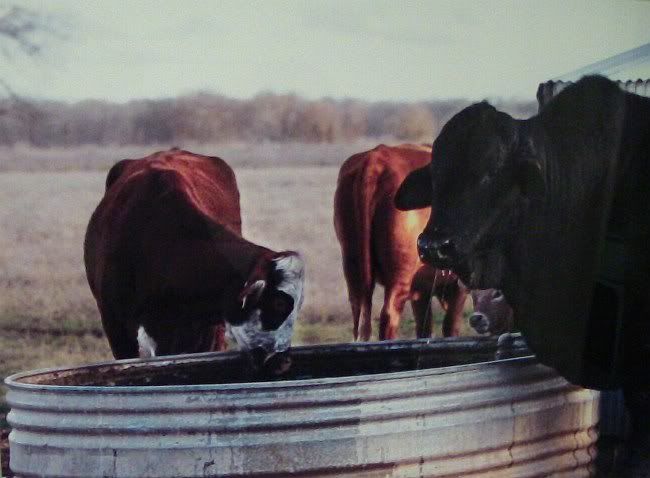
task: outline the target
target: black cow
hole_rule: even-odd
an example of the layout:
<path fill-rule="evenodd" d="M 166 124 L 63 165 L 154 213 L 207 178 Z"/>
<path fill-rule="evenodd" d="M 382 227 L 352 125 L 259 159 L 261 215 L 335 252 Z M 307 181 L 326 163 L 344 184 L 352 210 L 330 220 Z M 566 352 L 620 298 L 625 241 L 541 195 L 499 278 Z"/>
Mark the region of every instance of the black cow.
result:
<path fill-rule="evenodd" d="M 520 329 L 542 362 L 551 365 L 572 382 L 595 388 L 623 387 L 633 422 L 633 441 L 644 453 L 650 453 L 650 281 L 650 99 L 621 91 L 616 84 L 602 77 L 586 77 L 558 94 L 535 117 L 519 121 L 483 102 L 468 107 L 448 121 L 433 145 L 435 161 L 407 177 L 396 196 L 396 207 L 407 210 L 437 204 L 438 209 L 417 241 L 421 257 L 433 266 L 453 269 L 470 288 L 501 288 L 514 311 L 515 326 Z"/>

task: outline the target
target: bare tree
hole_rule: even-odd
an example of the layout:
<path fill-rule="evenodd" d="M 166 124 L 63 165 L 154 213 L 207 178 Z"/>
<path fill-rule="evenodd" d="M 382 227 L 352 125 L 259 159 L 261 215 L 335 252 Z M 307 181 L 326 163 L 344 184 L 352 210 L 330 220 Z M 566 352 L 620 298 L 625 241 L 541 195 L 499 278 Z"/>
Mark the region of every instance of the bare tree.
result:
<path fill-rule="evenodd" d="M 8 61 L 14 58 L 16 54 L 34 56 L 40 53 L 42 49 L 42 34 L 52 35 L 56 33 L 47 18 L 33 10 L 15 5 L 0 4 L 0 54 Z M 26 106 L 24 100 L 18 97 L 6 80 L 0 77 L 0 88 L 4 89 L 6 94 L 18 103 L 18 107 Z"/>
<path fill-rule="evenodd" d="M 41 52 L 42 46 L 40 35 L 44 33 L 51 35 L 55 33 L 47 19 L 39 13 L 21 6 L 0 4 L 0 54 L 6 61 L 10 61 L 17 54 L 35 56 Z M 9 102 L 3 102 L 3 107 L 0 107 L 0 117 L 10 113 L 23 125 L 23 129 L 27 130 L 29 140 L 33 140 L 34 133 L 37 125 L 42 115 L 41 111 L 29 101 L 16 93 L 5 79 L 0 76 L 0 87 L 8 98 Z"/>
<path fill-rule="evenodd" d="M 28 55 L 35 55 L 41 51 L 41 46 L 36 37 L 42 31 L 48 30 L 47 25 L 39 14 L 31 10 L 18 6 L 10 6 L 4 8 L 4 12 L 0 6 L 0 36 L 4 39 L 0 46 L 0 50 L 5 57 L 11 57 L 14 49 L 17 48 L 24 53 Z"/>

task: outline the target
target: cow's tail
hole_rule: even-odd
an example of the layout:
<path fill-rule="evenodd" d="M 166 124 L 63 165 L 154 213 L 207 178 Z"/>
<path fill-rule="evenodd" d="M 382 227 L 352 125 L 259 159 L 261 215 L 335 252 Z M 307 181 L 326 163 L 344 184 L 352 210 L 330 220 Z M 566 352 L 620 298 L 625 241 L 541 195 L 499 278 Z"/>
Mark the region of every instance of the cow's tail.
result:
<path fill-rule="evenodd" d="M 353 226 L 356 230 L 357 244 L 356 254 L 358 258 L 359 271 L 360 301 L 359 321 L 358 332 L 361 340 L 369 340 L 371 331 L 372 297 L 375 283 L 376 263 L 373 253 L 372 235 L 373 231 L 373 219 L 377 203 L 377 187 L 382 168 L 380 163 L 374 160 L 377 153 L 373 152 L 360 170 L 354 181 L 354 208 L 356 220 Z"/>

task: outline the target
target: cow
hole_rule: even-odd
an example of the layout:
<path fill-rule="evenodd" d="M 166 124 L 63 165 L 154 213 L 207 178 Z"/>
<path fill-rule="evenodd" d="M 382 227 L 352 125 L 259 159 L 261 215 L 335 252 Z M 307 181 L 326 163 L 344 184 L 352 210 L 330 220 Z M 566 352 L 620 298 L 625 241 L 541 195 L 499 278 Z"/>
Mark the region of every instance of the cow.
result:
<path fill-rule="evenodd" d="M 419 260 L 415 243 L 417 237 L 429 219 L 430 209 L 406 212 L 398 211 L 392 203 L 398 187 L 407 174 L 430 161 L 430 147 L 411 145 L 390 146 L 380 145 L 372 150 L 356 154 L 347 159 L 340 168 L 334 200 L 334 225 L 341 248 L 343 267 L 352 311 L 354 340 L 369 340 L 371 333 L 371 319 L 372 297 L 376 281 L 385 287 L 384 301 L 379 320 L 379 340 L 396 339 L 401 315 L 407 300 L 410 300 L 416 321 L 417 337 L 427 337 L 431 335 L 430 301 L 433 293 L 438 297 L 446 313 L 443 325 L 443 335 L 456 336 L 460 331 L 463 307 L 467 293 L 454 274 L 425 265 Z"/>
<path fill-rule="evenodd" d="M 433 216 L 418 240 L 419 253 L 430 265 L 452 268 L 470 288 L 500 288 L 513 308 L 515 324 L 542 362 L 552 366 L 572 382 L 594 388 L 622 387 L 632 423 L 632 456 L 650 455 L 650 325 L 650 200 L 650 99 L 621 91 L 615 83 L 601 76 L 586 77 L 563 90 L 533 117 L 519 121 L 483 102 L 469 106 L 450 119 L 441 131 L 433 146 L 434 162 L 410 174 L 396 195 L 396 206 L 404 211 L 436 204 L 440 212 Z"/>
<path fill-rule="evenodd" d="M 485 290 L 472 290 L 470 293 L 472 300 L 474 309 L 468 318 L 469 324 L 477 333 L 482 334 L 499 335 L 513 331 L 513 312 L 505 297 L 501 291 L 496 289 L 487 289 Z"/>
<path fill-rule="evenodd" d="M 225 331 L 227 327 L 241 349 L 254 352 L 257 366 L 268 363 L 273 356 L 289 349 L 294 324 L 303 299 L 304 265 L 300 255 L 292 251 L 275 252 L 242 238 L 239 192 L 233 170 L 220 158 L 200 155 L 174 148 L 139 159 L 126 159 L 118 162 L 108 171 L 104 195 L 89 221 L 84 242 L 84 259 L 88 282 L 99 309 L 102 323 L 114 357 L 118 359 L 201 352 L 226 349 Z"/>

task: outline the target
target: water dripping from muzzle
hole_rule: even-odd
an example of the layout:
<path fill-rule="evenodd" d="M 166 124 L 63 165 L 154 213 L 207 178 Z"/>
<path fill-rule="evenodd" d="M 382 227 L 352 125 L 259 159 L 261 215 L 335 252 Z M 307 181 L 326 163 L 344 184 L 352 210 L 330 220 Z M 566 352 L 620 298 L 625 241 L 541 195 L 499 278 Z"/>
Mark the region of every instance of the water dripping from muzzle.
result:
<path fill-rule="evenodd" d="M 434 273 L 434 278 L 432 282 L 432 285 L 428 300 L 427 308 L 426 309 L 425 314 L 422 320 L 429 320 L 431 323 L 431 328 L 433 331 L 433 317 L 429 315 L 432 314 L 432 303 L 434 296 L 438 279 L 439 271 L 437 268 Z M 415 369 L 418 370 L 424 368 L 422 362 L 422 354 L 418 353 L 416 360 L 416 364 Z"/>

